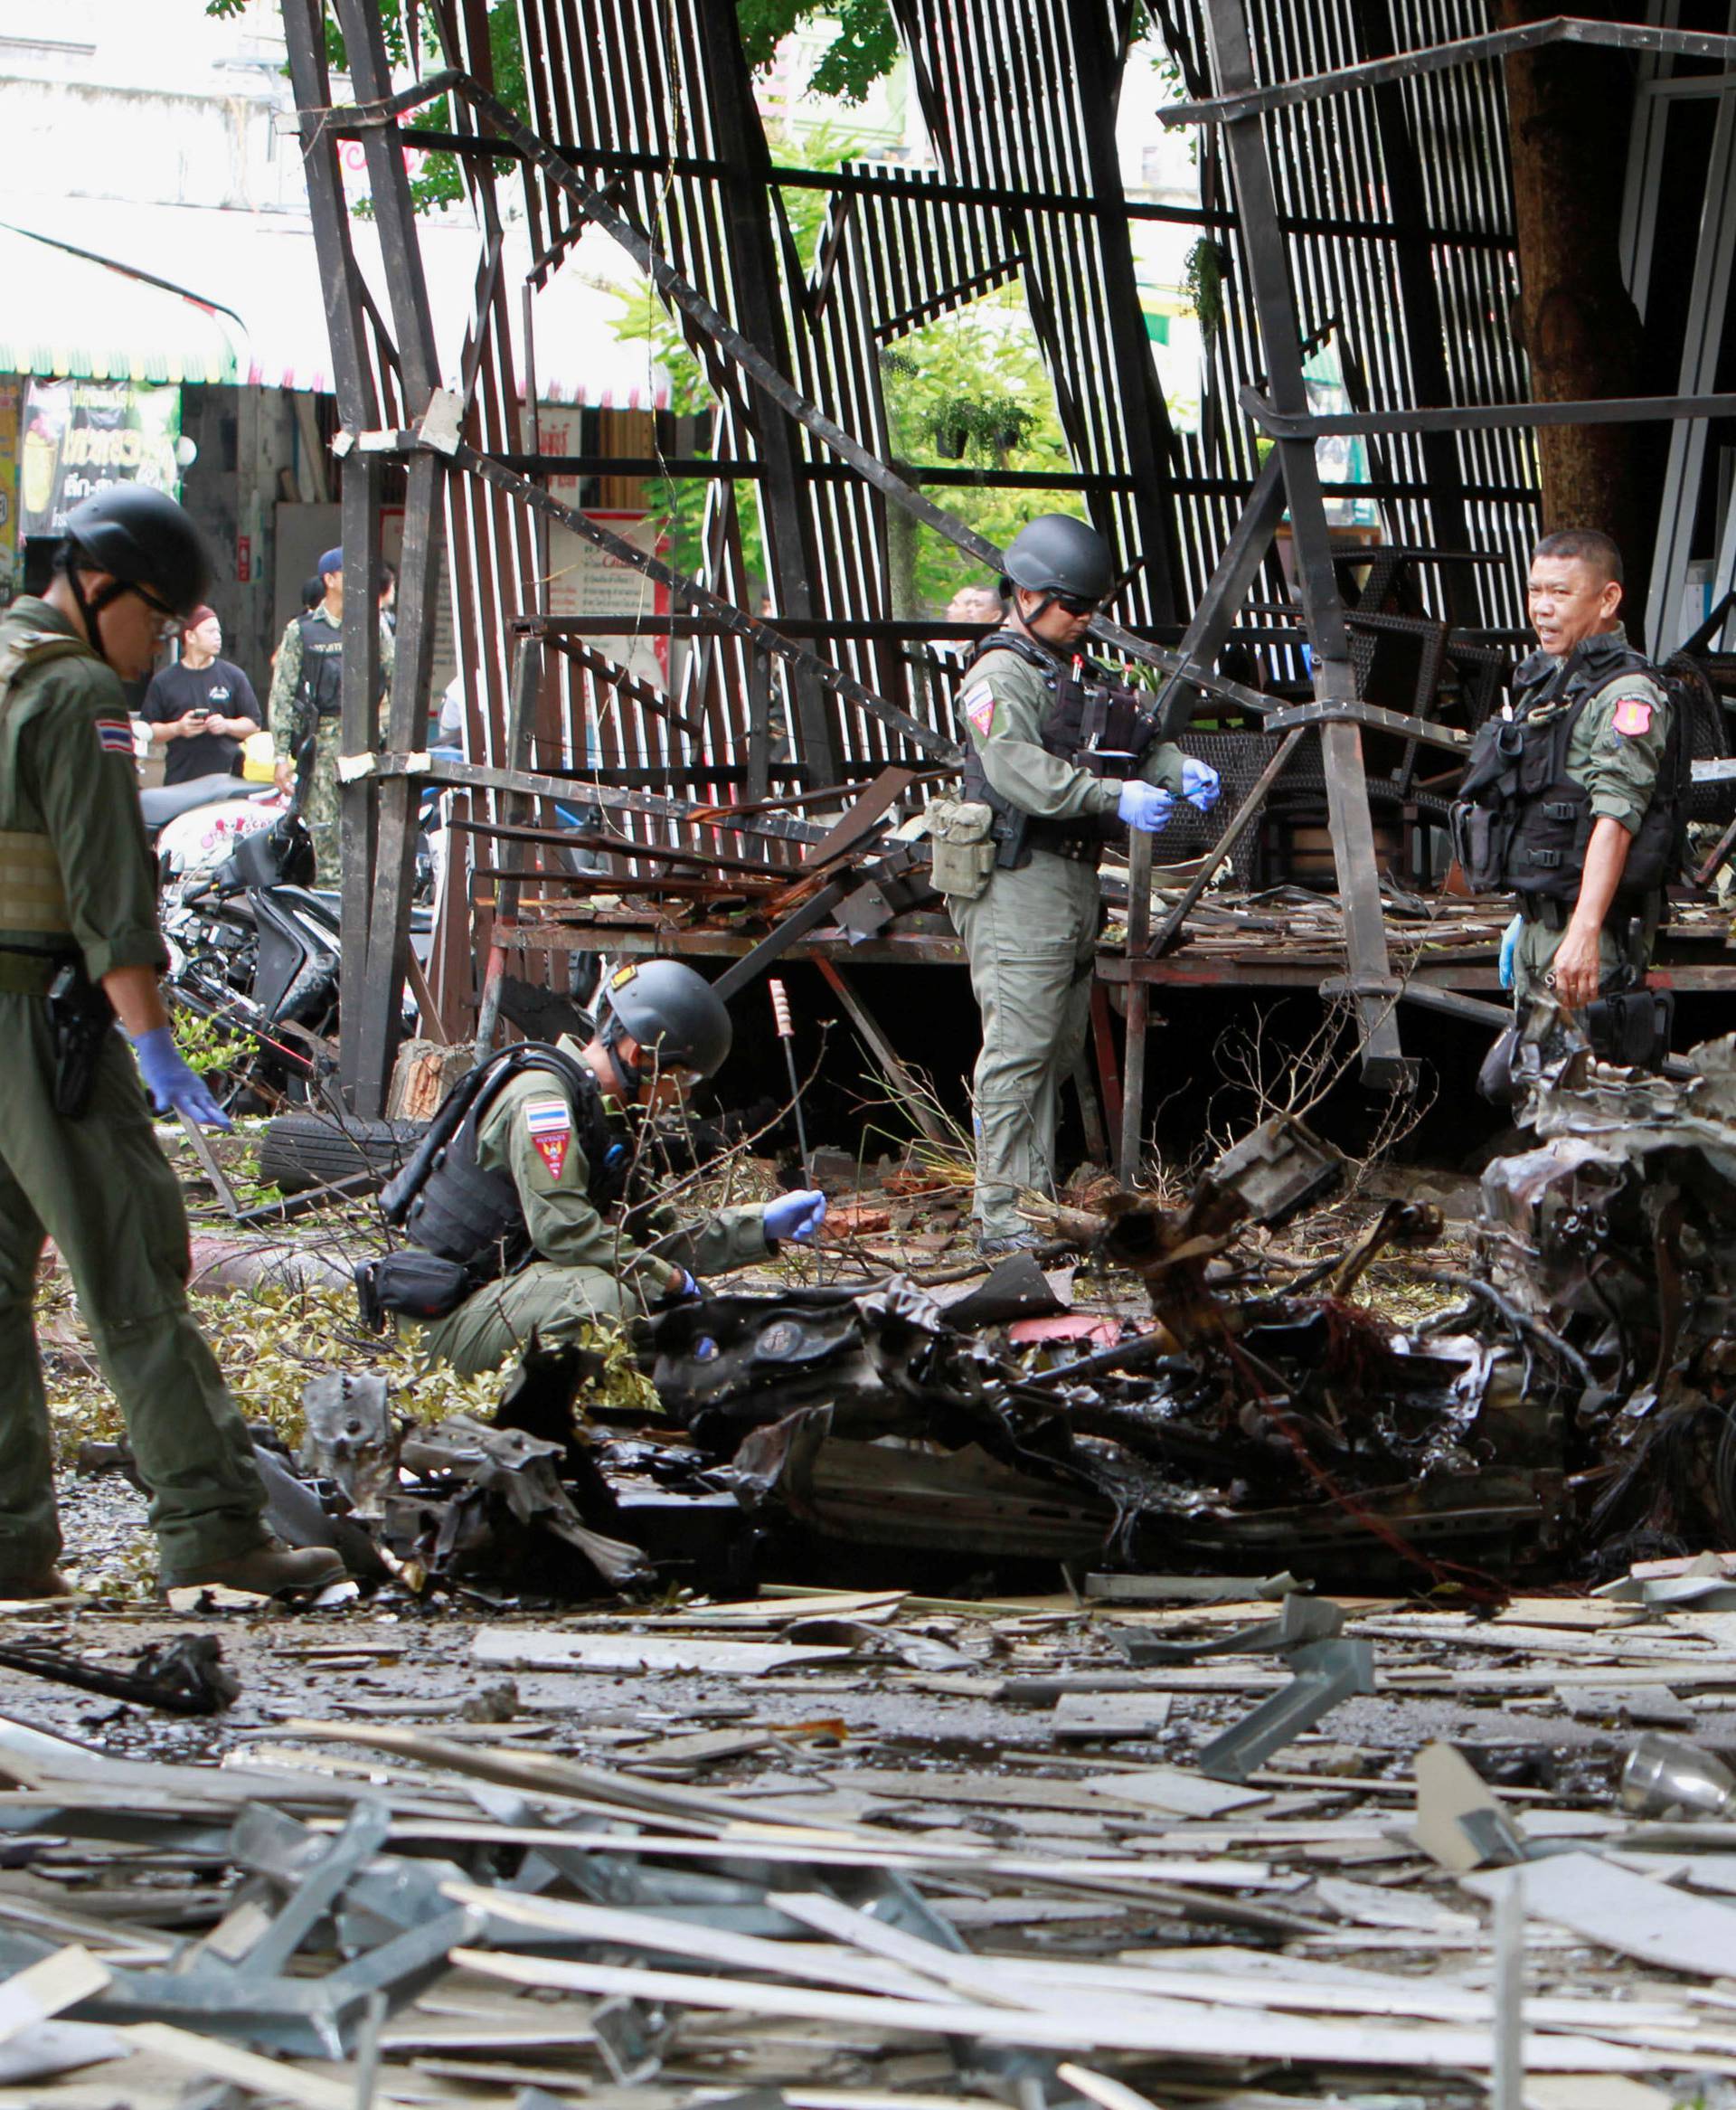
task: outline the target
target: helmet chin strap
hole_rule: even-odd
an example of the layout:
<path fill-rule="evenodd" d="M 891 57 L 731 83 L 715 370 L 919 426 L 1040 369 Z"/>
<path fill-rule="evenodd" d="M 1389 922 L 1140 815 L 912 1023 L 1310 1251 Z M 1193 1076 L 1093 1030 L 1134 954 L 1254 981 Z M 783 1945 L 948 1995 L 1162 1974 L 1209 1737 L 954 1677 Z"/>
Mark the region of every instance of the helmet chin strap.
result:
<path fill-rule="evenodd" d="M 108 584 L 93 596 L 88 596 L 82 587 L 80 571 L 75 556 L 67 565 L 64 574 L 85 630 L 87 641 L 105 664 L 111 664 L 102 641 L 99 622 L 100 613 L 127 590 L 127 583 L 110 577 Z"/>
<path fill-rule="evenodd" d="M 622 1054 L 618 1044 L 625 1030 L 618 1015 L 612 1008 L 608 1008 L 599 1037 L 609 1057 L 627 1100 L 637 1100 L 643 1087 L 645 1076 L 637 1063 L 630 1061 Z"/>
<path fill-rule="evenodd" d="M 1027 614 L 1014 601 L 1013 618 L 1019 627 L 1036 641 L 1050 649 L 1045 639 L 1041 639 L 1033 627 L 1055 603 L 1058 597 L 1054 592 L 1047 592 L 1036 607 Z"/>

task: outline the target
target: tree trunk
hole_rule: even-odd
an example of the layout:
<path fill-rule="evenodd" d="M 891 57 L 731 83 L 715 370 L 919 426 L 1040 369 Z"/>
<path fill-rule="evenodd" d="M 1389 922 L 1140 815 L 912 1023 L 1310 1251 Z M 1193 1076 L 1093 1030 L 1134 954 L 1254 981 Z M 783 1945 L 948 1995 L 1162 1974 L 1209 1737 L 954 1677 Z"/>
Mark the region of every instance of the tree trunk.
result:
<path fill-rule="evenodd" d="M 1637 393 L 1640 367 L 1640 325 L 1618 264 L 1618 236 L 1634 91 L 1632 60 L 1626 52 L 1560 43 L 1509 57 L 1505 64 L 1521 289 L 1519 326 L 1537 400 L 1590 399 Z M 1628 564 L 1628 604 L 1644 604 L 1643 572 L 1650 554 L 1650 525 L 1641 514 L 1631 427 L 1548 426 L 1538 431 L 1544 529 L 1592 526 L 1615 537 Z M 1501 0 L 1500 26 L 1514 27 L 1561 13 L 1555 0 Z M 1606 0 L 1584 0 L 1573 12 L 1602 19 L 1629 19 L 1632 10 Z"/>

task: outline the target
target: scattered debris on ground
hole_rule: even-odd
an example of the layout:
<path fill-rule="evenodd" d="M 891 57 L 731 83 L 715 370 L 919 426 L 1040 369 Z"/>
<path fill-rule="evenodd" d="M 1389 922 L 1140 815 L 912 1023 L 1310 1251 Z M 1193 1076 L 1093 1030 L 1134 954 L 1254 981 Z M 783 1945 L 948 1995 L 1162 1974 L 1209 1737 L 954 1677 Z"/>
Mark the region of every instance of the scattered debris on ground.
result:
<path fill-rule="evenodd" d="M 58 1278 L 45 1291 L 73 1572 L 86 1594 L 65 1606 L 0 1607 L 0 2106 L 431 2104 L 888 2110 L 1475 2105 L 1519 2045 L 1525 2103 L 1544 2110 L 1657 2110 L 1736 2103 L 1731 1809 L 1736 1805 L 1736 1451 L 1725 1405 L 1736 1158 L 1736 1041 L 1709 1044 L 1670 1082 L 1597 1068 L 1571 1040 L 1541 1034 L 1522 1059 L 1528 1136 L 1466 1184 L 1386 1172 L 1344 1197 L 1336 1157 L 1296 1120 L 1270 1120 L 1168 1207 L 1088 1182 L 1033 1218 L 1049 1245 L 982 1267 L 962 1244 L 959 1184 L 927 1164 L 836 1171 L 849 1236 L 499 1378 L 461 1386 L 363 1331 L 335 1282 L 375 1236 L 356 1207 L 210 1246 L 216 1342 L 249 1396 L 278 1530 L 339 1545 L 358 1580 L 309 1612 L 205 1590 L 165 1611 L 112 1548 L 141 1545 L 143 1505 Z"/>
<path fill-rule="evenodd" d="M 1619 1783 L 1654 1699 L 1711 1744 L 1736 1735 L 1727 1614 L 1538 1595 L 1490 1617 L 1364 1597 L 1175 1604 L 1153 1577 L 1144 1606 L 1066 1596 L 986 1603 L 832 1590 L 561 1618 L 233 1614 L 222 1623 L 243 1691 L 222 1724 L 184 1725 L 178 1757 L 133 1758 L 110 1723 L 108 1751 L 0 1720 L 5 1850 L 0 1875 L 0 1960 L 13 1978 L 0 2048 L 0 2104 L 180 2110 L 221 2084 L 262 2102 L 671 2105 L 741 2099 L 883 2110 L 966 2105 L 1480 2105 L 1503 2030 L 1523 2029 L 1527 2100 L 1573 2110 L 1722 2102 L 1736 2066 L 1724 1981 L 1736 1944 L 1723 1802 L 1697 1789 L 1696 1746 L 1648 1741 Z M 1326 1646 L 1363 1651 L 1374 1686 L 1226 1782 L 1201 1764 L 1254 1706 L 1284 1699 L 1299 1655 Z M 1491 1929 L 1511 1891 L 1524 1897 L 1522 2007 L 1505 1994 Z M 8 1623 L 62 1634 L 91 1618 L 33 1612 Z"/>

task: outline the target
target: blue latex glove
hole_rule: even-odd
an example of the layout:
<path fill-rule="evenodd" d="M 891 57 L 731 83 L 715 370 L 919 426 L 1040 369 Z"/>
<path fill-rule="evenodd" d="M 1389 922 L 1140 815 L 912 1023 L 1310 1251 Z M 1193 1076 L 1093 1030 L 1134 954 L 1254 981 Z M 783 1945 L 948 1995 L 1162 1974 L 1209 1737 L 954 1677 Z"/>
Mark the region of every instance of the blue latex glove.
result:
<path fill-rule="evenodd" d="M 1516 948 L 1523 927 L 1524 918 L 1515 914 L 1505 930 L 1501 941 L 1498 964 L 1498 978 L 1502 989 L 1510 990 L 1514 987 Z"/>
<path fill-rule="evenodd" d="M 1119 818 L 1133 828 L 1147 833 L 1158 832 L 1166 825 L 1174 801 L 1173 796 L 1169 791 L 1137 780 L 1128 780 L 1123 786 L 1117 807 Z"/>
<path fill-rule="evenodd" d="M 1184 757 L 1182 797 L 1202 813 L 1209 812 L 1217 800 L 1222 788 L 1219 773 L 1208 764 L 1191 757 Z"/>
<path fill-rule="evenodd" d="M 765 1206 L 764 1230 L 769 1240 L 810 1242 L 817 1235 L 826 1216 L 826 1197 L 816 1190 L 799 1190 L 780 1196 Z"/>
<path fill-rule="evenodd" d="M 165 1025 L 132 1038 L 142 1077 L 156 1112 L 180 1112 L 202 1126 L 229 1131 L 233 1123 L 214 1102 L 204 1082 L 185 1063 L 175 1046 L 171 1027 Z"/>

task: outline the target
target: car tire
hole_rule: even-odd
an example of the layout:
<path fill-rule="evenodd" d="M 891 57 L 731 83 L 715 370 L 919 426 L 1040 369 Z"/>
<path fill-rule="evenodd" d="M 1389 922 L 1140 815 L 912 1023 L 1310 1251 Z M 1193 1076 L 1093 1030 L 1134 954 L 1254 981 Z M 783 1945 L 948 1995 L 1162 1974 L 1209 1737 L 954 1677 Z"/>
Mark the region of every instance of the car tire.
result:
<path fill-rule="evenodd" d="M 326 1113 L 301 1112 L 278 1115 L 267 1123 L 259 1151 L 259 1179 L 288 1195 L 373 1172 L 383 1182 L 405 1163 L 426 1131 L 426 1122 L 407 1121 L 364 1121 Z"/>

